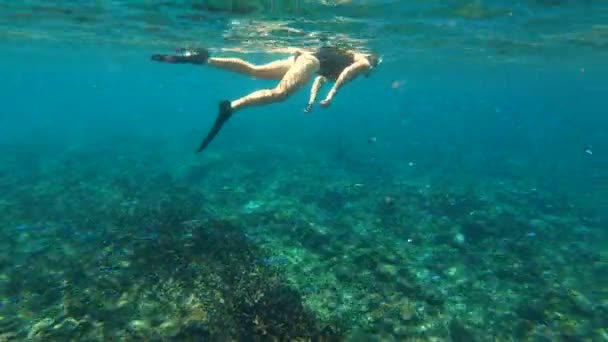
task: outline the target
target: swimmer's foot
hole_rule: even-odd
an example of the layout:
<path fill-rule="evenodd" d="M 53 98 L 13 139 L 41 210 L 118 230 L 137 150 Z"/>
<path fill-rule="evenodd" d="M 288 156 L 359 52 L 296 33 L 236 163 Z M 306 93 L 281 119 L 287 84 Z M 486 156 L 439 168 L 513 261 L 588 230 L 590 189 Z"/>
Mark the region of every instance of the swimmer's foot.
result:
<path fill-rule="evenodd" d="M 219 107 L 219 113 L 213 126 L 199 147 L 196 152 L 200 152 L 206 148 L 211 142 L 215 137 L 221 129 L 225 122 L 228 121 L 232 114 L 231 101 L 225 100 L 220 102 Z"/>
<path fill-rule="evenodd" d="M 168 63 L 179 64 L 205 64 L 209 58 L 210 54 L 208 50 L 203 48 L 193 49 L 189 49 L 181 48 L 176 50 L 177 54 L 173 55 L 169 55 L 157 54 L 151 56 L 151 59 L 155 61 Z"/>

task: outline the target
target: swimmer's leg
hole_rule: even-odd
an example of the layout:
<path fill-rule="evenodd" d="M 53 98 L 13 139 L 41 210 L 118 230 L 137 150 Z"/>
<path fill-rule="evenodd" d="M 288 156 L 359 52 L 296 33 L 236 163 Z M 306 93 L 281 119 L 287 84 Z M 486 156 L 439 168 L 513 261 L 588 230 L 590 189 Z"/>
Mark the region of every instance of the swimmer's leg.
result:
<path fill-rule="evenodd" d="M 226 121 L 237 111 L 247 107 L 267 104 L 282 101 L 291 95 L 297 90 L 307 83 L 313 74 L 319 70 L 319 62 L 314 56 L 300 56 L 284 76 L 278 85 L 273 89 L 268 89 L 256 91 L 246 96 L 231 102 L 226 100 L 220 102 L 219 113 L 214 124 L 197 151 L 200 152 L 205 149 L 218 133 Z"/>
<path fill-rule="evenodd" d="M 256 65 L 239 58 L 217 58 L 209 58 L 208 63 L 210 65 L 218 68 L 243 74 L 259 79 L 270 80 L 281 80 L 293 65 L 295 61 L 294 57 L 275 61 L 261 65 Z"/>
<path fill-rule="evenodd" d="M 294 65 L 295 57 L 288 58 L 271 62 L 263 65 L 256 65 L 239 58 L 232 58 L 210 57 L 210 52 L 206 49 L 178 49 L 176 55 L 170 55 L 156 54 L 151 56 L 152 60 L 161 62 L 177 64 L 205 64 L 225 70 L 236 72 L 260 79 L 271 80 L 281 80 L 290 68 Z"/>
<path fill-rule="evenodd" d="M 244 108 L 252 106 L 264 105 L 271 103 L 283 101 L 307 83 L 315 72 L 319 71 L 319 62 L 314 56 L 308 55 L 300 55 L 291 68 L 287 72 L 276 87 L 272 89 L 267 89 L 259 90 L 231 102 L 231 111 L 235 112 Z"/>

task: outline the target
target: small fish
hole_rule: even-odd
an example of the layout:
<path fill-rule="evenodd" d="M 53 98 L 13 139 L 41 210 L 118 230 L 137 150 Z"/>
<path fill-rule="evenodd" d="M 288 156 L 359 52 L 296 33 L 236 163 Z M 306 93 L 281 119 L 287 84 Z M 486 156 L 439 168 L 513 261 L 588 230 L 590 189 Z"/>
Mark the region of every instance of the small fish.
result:
<path fill-rule="evenodd" d="M 33 226 L 26 224 L 20 224 L 15 227 L 16 232 L 17 231 L 23 231 L 27 230 Z"/>
<path fill-rule="evenodd" d="M 288 257 L 284 256 L 270 256 L 263 258 L 262 261 L 265 265 L 270 266 L 285 266 L 290 264 L 290 260 Z"/>
<path fill-rule="evenodd" d="M 589 145 L 585 147 L 584 152 L 589 155 L 593 155 L 592 147 L 593 146 Z"/>
<path fill-rule="evenodd" d="M 373 144 L 371 143 L 376 143 L 377 141 L 377 137 L 373 136 L 375 137 L 369 137 L 367 141 L 369 142 L 367 143 Z"/>

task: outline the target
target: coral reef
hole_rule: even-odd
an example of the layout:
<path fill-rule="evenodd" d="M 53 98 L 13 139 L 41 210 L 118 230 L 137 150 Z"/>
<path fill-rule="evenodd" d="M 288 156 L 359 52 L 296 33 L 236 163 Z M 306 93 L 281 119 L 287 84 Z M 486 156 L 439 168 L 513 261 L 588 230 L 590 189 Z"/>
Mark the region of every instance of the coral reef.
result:
<path fill-rule="evenodd" d="M 19 173 L 11 171 L 23 167 L 5 151 L 0 178 L 2 215 L 0 225 L 0 339 L 37 340 L 152 340 L 285 339 L 348 338 L 354 340 L 443 340 L 461 341 L 508 340 L 568 340 L 605 338 L 608 313 L 605 284 L 608 261 L 605 249 L 606 234 L 592 220 L 582 219 L 575 208 L 563 204 L 563 194 L 552 194 L 525 182 L 485 179 L 465 188 L 455 181 L 434 182 L 396 170 L 394 176 L 370 185 L 365 171 L 343 159 L 318 160 L 285 151 L 279 162 L 292 165 L 288 171 L 273 165 L 250 164 L 236 152 L 230 162 L 220 157 L 173 169 L 157 167 L 159 156 L 121 155 L 68 151 L 65 160 L 79 159 L 78 165 L 51 159 L 45 167 L 30 167 Z"/>

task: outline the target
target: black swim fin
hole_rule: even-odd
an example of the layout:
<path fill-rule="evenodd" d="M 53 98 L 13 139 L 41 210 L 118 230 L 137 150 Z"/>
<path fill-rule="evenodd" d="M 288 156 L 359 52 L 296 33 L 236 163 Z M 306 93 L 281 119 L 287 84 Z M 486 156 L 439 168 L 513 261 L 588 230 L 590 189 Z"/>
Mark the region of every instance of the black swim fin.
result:
<path fill-rule="evenodd" d="M 176 54 L 172 55 L 162 54 L 155 54 L 151 56 L 152 60 L 160 62 L 176 64 L 205 64 L 209 58 L 210 54 L 208 50 L 204 48 L 190 49 L 181 48 L 176 50 Z"/>
<path fill-rule="evenodd" d="M 211 142 L 215 137 L 221 129 L 224 124 L 232 115 L 231 102 L 226 100 L 220 102 L 219 107 L 219 113 L 213 126 L 203 141 L 200 146 L 196 151 L 198 153 L 205 149 Z"/>

